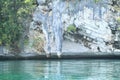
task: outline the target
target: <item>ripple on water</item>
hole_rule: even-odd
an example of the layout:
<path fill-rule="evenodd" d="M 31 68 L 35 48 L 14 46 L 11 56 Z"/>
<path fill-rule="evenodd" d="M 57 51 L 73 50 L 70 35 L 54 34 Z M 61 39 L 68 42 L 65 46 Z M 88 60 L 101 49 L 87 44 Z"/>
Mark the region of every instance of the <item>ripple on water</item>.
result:
<path fill-rule="evenodd" d="M 57 61 L 59 60 L 50 61 L 44 60 L 46 61 L 33 60 L 29 61 L 30 60 L 26 61 L 0 61 L 0 80 L 119 80 L 120 78 L 120 69 L 119 64 L 120 66 L 120 61 L 118 60 L 63 60 Z"/>

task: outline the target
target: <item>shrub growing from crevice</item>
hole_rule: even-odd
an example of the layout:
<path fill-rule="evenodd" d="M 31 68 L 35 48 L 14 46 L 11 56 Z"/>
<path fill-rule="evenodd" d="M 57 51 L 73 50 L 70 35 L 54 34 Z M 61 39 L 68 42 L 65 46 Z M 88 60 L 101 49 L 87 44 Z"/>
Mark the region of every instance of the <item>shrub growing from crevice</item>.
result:
<path fill-rule="evenodd" d="M 67 28 L 67 32 L 71 32 L 75 33 L 76 31 L 76 26 L 73 24 L 69 25 Z"/>

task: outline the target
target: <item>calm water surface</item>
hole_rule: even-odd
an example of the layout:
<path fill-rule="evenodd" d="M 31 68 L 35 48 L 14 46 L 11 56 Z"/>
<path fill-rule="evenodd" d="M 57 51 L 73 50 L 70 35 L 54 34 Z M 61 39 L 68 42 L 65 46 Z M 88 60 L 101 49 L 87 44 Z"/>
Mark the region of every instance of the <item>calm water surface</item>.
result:
<path fill-rule="evenodd" d="M 33 60 L 27 61 L 0 61 L 0 80 L 120 80 L 120 61 L 118 60 L 63 60 L 57 61 L 59 60 L 50 61 L 44 60 L 46 61 Z"/>

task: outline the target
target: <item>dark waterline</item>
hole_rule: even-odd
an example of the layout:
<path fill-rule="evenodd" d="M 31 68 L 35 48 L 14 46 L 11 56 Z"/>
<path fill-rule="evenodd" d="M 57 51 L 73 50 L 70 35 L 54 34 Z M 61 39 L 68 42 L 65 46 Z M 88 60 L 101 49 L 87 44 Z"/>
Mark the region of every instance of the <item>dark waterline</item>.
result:
<path fill-rule="evenodd" d="M 13 56 L 1 55 L 0 57 L 0 61 L 3 60 L 56 60 L 60 59 L 58 60 L 70 59 L 68 60 L 75 59 L 120 59 L 120 55 L 119 52 L 105 53 L 107 52 L 96 52 L 98 53 L 94 52 L 80 52 L 82 53 L 76 52 L 78 53 L 72 52 L 65 52 L 67 53 L 64 52 L 61 56 L 61 58 L 57 58 L 59 57 L 55 54 L 57 53 L 52 53 L 50 57 L 48 59 L 45 54 L 46 53 L 39 55 L 36 54 L 35 56 L 35 53 L 29 53 L 32 55 L 20 56 L 22 55 L 17 56 Z"/>
<path fill-rule="evenodd" d="M 120 61 L 118 60 L 49 60 L 51 61 L 47 60 L 23 60 L 19 61 L 0 61 L 0 80 L 119 80 L 120 78 Z"/>

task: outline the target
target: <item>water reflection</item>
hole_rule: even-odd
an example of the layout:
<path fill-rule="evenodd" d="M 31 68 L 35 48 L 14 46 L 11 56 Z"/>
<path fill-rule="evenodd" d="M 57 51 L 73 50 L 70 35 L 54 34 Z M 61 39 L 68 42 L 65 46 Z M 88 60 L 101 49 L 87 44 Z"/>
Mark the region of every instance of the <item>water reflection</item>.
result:
<path fill-rule="evenodd" d="M 60 61 L 1 61 L 0 64 L 0 80 L 119 80 L 120 78 L 120 61 L 116 60 L 64 60 Z"/>

